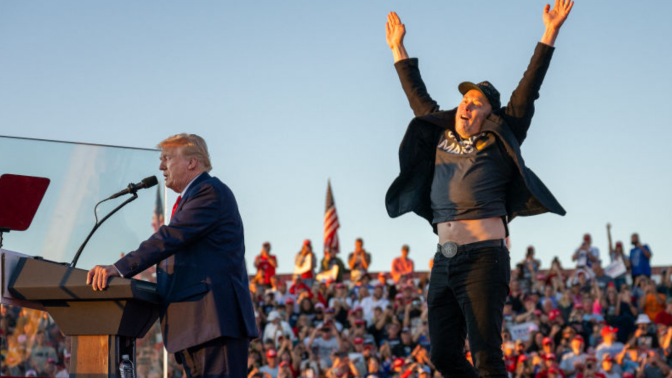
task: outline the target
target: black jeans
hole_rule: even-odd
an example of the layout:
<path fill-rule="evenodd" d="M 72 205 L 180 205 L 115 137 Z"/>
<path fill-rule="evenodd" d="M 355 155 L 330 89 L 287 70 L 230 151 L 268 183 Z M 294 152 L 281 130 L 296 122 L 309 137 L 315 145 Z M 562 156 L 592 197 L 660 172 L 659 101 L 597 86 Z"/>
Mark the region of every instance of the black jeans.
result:
<path fill-rule="evenodd" d="M 508 377 L 503 359 L 501 335 L 504 303 L 509 292 L 510 268 L 510 259 L 508 250 L 504 247 L 484 248 L 459 254 L 449 259 L 439 253 L 435 256 L 428 293 L 428 316 L 431 347 L 430 352 L 432 362 L 445 378 L 461 377 Z M 468 334 L 469 346 L 476 370 L 467 360 L 464 353 L 465 339 Z"/>

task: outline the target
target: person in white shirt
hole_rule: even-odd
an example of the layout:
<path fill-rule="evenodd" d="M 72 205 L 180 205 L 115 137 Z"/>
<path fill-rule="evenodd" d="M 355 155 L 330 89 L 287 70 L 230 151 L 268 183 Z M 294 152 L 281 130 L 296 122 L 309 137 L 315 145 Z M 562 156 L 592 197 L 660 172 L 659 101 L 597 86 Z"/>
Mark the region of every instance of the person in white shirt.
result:
<path fill-rule="evenodd" d="M 287 322 L 281 319 L 279 312 L 274 310 L 270 312 L 268 318 L 268 322 L 264 330 L 263 337 L 264 341 L 268 340 L 272 340 L 278 346 L 278 340 L 280 336 L 283 336 L 292 340 L 292 341 L 296 340 L 293 330 Z"/>
<path fill-rule="evenodd" d="M 584 338 L 580 335 L 576 335 L 572 340 L 570 346 L 572 351 L 563 355 L 560 367 L 565 374 L 565 378 L 576 378 L 578 374 L 584 367 L 588 355 L 584 351 Z"/>
<path fill-rule="evenodd" d="M 369 323 L 371 323 L 373 319 L 373 312 L 376 307 L 386 308 L 389 303 L 389 301 L 383 297 L 384 288 L 382 284 L 377 284 L 374 288 L 373 295 L 366 297 L 362 299 L 360 304 L 363 309 L 364 315 L 364 319 Z"/>
<path fill-rule="evenodd" d="M 572 257 L 572 261 L 576 261 L 576 265 L 577 269 L 584 269 L 593 277 L 592 268 L 593 263 L 600 261 L 599 251 L 597 247 L 592 246 L 592 239 L 590 234 L 585 234 L 583 238 L 583 242 L 579 248 L 575 251 Z"/>

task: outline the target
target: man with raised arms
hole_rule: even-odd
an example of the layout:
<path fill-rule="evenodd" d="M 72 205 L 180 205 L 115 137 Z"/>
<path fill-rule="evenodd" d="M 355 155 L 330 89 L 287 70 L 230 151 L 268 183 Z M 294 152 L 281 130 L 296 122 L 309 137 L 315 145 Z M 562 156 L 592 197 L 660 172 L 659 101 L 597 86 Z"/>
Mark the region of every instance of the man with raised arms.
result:
<path fill-rule="evenodd" d="M 543 19 L 546 29 L 518 86 L 505 107 L 501 107 L 500 94 L 490 82 L 463 82 L 457 88 L 464 97 L 456 109 L 441 112 L 438 105 L 429 95 L 419 72 L 418 59 L 410 59 L 404 47 L 405 26 L 394 11 L 388 15 L 386 38 L 394 56 L 396 70 L 415 116 L 409 125 L 399 150 L 400 173 L 389 189 L 386 198 L 387 213 L 393 218 L 412 211 L 428 220 L 439 237 L 428 293 L 429 323 L 432 362 L 445 377 L 507 377 L 501 349 L 501 331 L 503 306 L 509 291 L 510 259 L 506 246 L 507 222 L 519 215 L 526 216 L 549 212 L 564 215 L 565 211 L 535 174 L 525 166 L 520 150 L 534 113 L 534 104 L 551 59 L 557 34 L 573 7 L 573 1 L 558 0 L 552 8 L 548 5 L 544 8 Z M 490 58 L 486 41 L 470 41 L 468 50 L 475 59 Z M 464 347 L 467 335 L 475 368 L 466 360 Z"/>

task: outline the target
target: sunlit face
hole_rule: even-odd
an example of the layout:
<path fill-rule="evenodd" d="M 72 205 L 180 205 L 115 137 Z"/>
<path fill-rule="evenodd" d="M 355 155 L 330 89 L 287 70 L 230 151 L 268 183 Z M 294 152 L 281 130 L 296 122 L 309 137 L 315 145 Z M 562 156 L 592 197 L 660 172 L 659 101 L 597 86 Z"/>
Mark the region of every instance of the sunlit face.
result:
<path fill-rule="evenodd" d="M 464 94 L 462 101 L 458 107 L 455 117 L 455 124 L 456 132 L 463 138 L 467 138 L 480 132 L 481 128 L 483 122 L 491 112 L 492 108 L 486 96 L 479 91 L 473 89 Z"/>
<path fill-rule="evenodd" d="M 174 147 L 163 147 L 161 154 L 161 161 L 159 169 L 163 172 L 166 187 L 178 193 L 182 192 L 193 178 L 194 169 L 197 167 L 197 160 L 194 158 L 186 158 L 182 153 L 180 148 Z"/>
<path fill-rule="evenodd" d="M 613 364 L 612 360 L 605 360 L 603 361 L 602 362 L 602 369 L 607 372 L 611 371 Z"/>
<path fill-rule="evenodd" d="M 571 347 L 575 354 L 577 354 L 583 350 L 583 341 L 582 341 L 578 339 L 573 339 L 571 342 Z"/>

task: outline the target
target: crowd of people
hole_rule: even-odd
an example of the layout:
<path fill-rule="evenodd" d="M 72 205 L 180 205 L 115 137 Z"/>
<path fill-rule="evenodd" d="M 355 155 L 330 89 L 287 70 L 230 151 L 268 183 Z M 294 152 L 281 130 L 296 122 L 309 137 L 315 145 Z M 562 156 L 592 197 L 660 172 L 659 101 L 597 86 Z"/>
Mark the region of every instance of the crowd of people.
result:
<path fill-rule="evenodd" d="M 261 337 L 251 342 L 248 361 L 249 378 L 427 378 L 440 375 L 430 360 L 426 293 L 431 281 L 431 271 L 417 274 L 407 246 L 402 247 L 400 256 L 394 259 L 389 272 L 369 273 L 372 256 L 364 247 L 363 239 L 358 239 L 345 264 L 335 251 L 326 251 L 319 265 L 310 241 L 305 241 L 296 256 L 294 274 L 286 281 L 276 274 L 278 263 L 267 242 L 254 260 L 255 273 L 251 271 L 250 290 Z M 524 260 L 512 266 L 510 290 L 504 309 L 502 354 L 511 377 L 559 377 L 576 378 L 599 377 L 672 377 L 670 342 L 672 338 L 672 283 L 668 270 L 663 268 L 658 277 L 652 277 L 652 250 L 633 233 L 629 254 L 621 242 L 612 243 L 608 226 L 609 253 L 604 255 L 593 245 L 590 235 L 586 235 L 572 256 L 575 266 L 565 270 L 556 256 L 547 268 L 535 257 L 534 247 L 528 247 Z M 70 357 L 69 338 L 63 336 L 46 313 L 2 305 L 0 328 L 2 339 L 2 376 L 67 377 Z M 162 347 L 159 327 L 155 326 L 137 345 L 138 378 L 159 378 L 162 371 Z M 169 377 L 181 378 L 184 374 L 171 356 L 169 363 Z M 468 342 L 463 352 L 470 358 Z M 152 279 L 151 270 L 143 278 Z"/>

